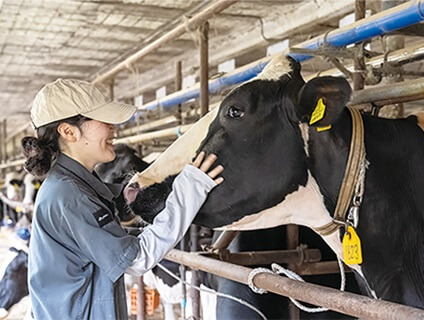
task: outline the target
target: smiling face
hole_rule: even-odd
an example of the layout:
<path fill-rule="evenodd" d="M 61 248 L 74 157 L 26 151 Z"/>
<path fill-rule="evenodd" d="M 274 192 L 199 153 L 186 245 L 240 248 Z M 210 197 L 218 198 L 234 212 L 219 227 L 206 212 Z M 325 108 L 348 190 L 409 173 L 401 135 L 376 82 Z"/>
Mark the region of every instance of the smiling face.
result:
<path fill-rule="evenodd" d="M 109 162 L 115 160 L 115 153 L 113 145 L 113 139 L 115 131 L 114 125 L 105 123 L 97 120 L 87 120 L 78 127 L 73 125 L 70 125 L 65 122 L 59 125 L 58 130 L 61 136 L 59 142 L 60 146 L 60 150 L 79 162 L 91 172 L 97 164 Z"/>

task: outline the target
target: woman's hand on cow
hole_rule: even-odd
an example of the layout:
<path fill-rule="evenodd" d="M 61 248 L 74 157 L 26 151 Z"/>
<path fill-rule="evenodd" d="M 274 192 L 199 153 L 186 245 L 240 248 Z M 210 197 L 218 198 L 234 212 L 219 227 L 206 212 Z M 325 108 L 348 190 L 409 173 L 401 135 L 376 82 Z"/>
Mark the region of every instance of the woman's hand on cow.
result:
<path fill-rule="evenodd" d="M 198 154 L 198 155 L 192 164 L 194 166 L 198 168 L 202 171 L 206 173 L 211 179 L 213 179 L 216 184 L 219 184 L 223 182 L 224 178 L 219 176 L 223 171 L 224 169 L 222 165 L 219 165 L 210 170 L 211 166 L 214 164 L 218 157 L 214 154 L 210 154 L 205 158 L 205 152 L 203 151 Z"/>

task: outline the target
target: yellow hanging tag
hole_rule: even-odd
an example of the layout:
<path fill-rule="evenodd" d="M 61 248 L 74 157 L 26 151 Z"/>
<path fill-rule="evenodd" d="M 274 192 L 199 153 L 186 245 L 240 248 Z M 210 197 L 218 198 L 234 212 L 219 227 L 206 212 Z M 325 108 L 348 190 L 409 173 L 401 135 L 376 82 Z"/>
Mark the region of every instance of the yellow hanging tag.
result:
<path fill-rule="evenodd" d="M 348 226 L 348 229 L 343 238 L 342 243 L 343 249 L 344 261 L 347 265 L 358 264 L 362 264 L 362 255 L 361 244 L 360 239 L 355 230 L 352 226 Z"/>
<path fill-rule="evenodd" d="M 331 125 L 327 125 L 329 126 L 321 127 L 317 127 L 317 132 L 319 132 L 328 130 L 333 126 Z"/>
<path fill-rule="evenodd" d="M 318 101 L 316 106 L 311 116 L 310 122 L 309 123 L 310 125 L 322 119 L 324 116 L 326 108 L 326 106 L 323 102 L 322 98 L 321 97 Z"/>
<path fill-rule="evenodd" d="M 35 186 L 35 190 L 38 190 L 39 189 L 41 185 L 40 182 L 36 182 L 34 188 Z"/>

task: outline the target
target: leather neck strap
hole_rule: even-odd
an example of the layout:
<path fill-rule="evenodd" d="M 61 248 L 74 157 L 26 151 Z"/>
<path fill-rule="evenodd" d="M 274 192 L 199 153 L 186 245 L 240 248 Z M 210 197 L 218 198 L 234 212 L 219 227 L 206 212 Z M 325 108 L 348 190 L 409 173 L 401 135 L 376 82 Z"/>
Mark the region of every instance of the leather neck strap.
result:
<path fill-rule="evenodd" d="M 326 236 L 332 234 L 340 228 L 346 226 L 346 215 L 350 205 L 358 178 L 361 165 L 365 158 L 364 129 L 362 117 L 359 111 L 349 106 L 348 108 L 352 116 L 352 135 L 349 155 L 344 176 L 339 194 L 334 216 L 331 222 L 319 227 L 315 228 L 316 232 L 323 236 Z"/>

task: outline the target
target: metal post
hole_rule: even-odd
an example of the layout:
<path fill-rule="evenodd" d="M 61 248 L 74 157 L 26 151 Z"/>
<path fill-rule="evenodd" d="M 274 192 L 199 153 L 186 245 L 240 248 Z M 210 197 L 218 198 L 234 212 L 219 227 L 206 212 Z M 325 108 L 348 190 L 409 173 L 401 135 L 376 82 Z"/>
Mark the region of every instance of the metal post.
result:
<path fill-rule="evenodd" d="M 393 51 L 404 48 L 404 36 L 394 35 L 396 36 L 384 36 L 383 39 L 384 51 L 386 55 Z M 404 113 L 404 109 L 403 104 L 399 103 L 384 106 L 379 113 L 380 116 L 390 118 L 399 118 L 403 117 Z M 392 67 L 388 64 L 386 64 L 385 76 L 383 79 L 383 83 L 390 84 L 403 81 L 403 75 L 402 77 L 401 67 Z M 386 10 L 394 7 L 398 5 L 404 1 L 397 0 L 381 0 L 381 10 Z"/>
<path fill-rule="evenodd" d="M 175 92 L 177 92 L 181 90 L 182 88 L 182 63 L 181 61 L 177 61 L 175 64 L 175 73 L 176 71 L 174 85 Z M 179 119 L 179 123 L 180 125 L 183 124 L 181 103 L 180 105 L 179 103 L 177 106 L 177 118 Z"/>
<path fill-rule="evenodd" d="M 115 80 L 116 79 L 112 78 L 109 83 L 109 93 L 111 100 L 114 100 L 114 86 Z"/>
<path fill-rule="evenodd" d="M 295 299 L 316 305 L 328 308 L 335 311 L 363 319 L 388 320 L 396 320 L 401 319 L 416 320 L 424 318 L 424 310 L 355 294 L 304 282 L 289 279 L 281 276 L 266 273 L 262 273 L 255 276 L 253 280 L 254 285 L 280 295 L 289 296 Z M 229 279 L 240 283 L 247 284 L 252 269 L 208 258 L 193 254 L 182 252 L 174 249 L 164 258 L 178 263 L 182 263 L 191 267 Z"/>
<path fill-rule="evenodd" d="M 180 278 L 182 282 L 182 291 L 181 312 L 181 318 L 185 320 L 187 316 L 186 312 L 187 300 L 187 293 L 186 286 L 184 283 L 186 280 L 186 267 L 182 264 L 181 263 L 179 268 L 180 274 Z M 181 240 L 180 243 L 180 250 L 184 252 L 187 251 L 189 236 L 187 233 Z"/>
<path fill-rule="evenodd" d="M 12 150 L 11 154 L 12 158 L 13 159 L 15 160 L 19 154 L 18 145 L 17 140 L 18 136 L 14 136 L 13 138 L 12 136 Z M 7 148 L 7 143 L 6 146 Z"/>
<path fill-rule="evenodd" d="M 0 166 L 3 162 L 4 157 L 3 150 L 3 141 L 5 140 L 3 136 L 3 132 L 2 128 L 3 126 L 3 122 L 0 122 Z M 2 167 L 0 173 L 2 177 L 1 177 L 2 179 L 5 175 L 6 170 L 3 168 Z"/>
<path fill-rule="evenodd" d="M 2 146 L 1 146 L 3 149 L 3 159 L 5 163 L 6 163 L 8 159 L 7 150 L 6 142 L 7 138 L 7 119 L 4 119 L 3 121 L 2 136 L 3 134 Z"/>
<path fill-rule="evenodd" d="M 143 276 L 139 277 L 137 277 L 137 284 L 138 292 L 137 297 L 138 295 L 137 312 L 137 320 L 145 320 L 145 310 L 144 291 L 144 287 Z"/>
<path fill-rule="evenodd" d="M 363 52 L 364 48 L 364 43 L 360 43 L 355 46 L 357 50 L 358 54 L 354 59 L 353 87 L 354 90 L 362 90 L 364 87 L 364 77 L 362 73 L 365 69 L 365 64 Z M 355 21 L 361 20 L 361 19 L 365 18 L 365 0 L 355 0 Z"/>
<path fill-rule="evenodd" d="M 3 143 L 5 139 L 4 140 L 3 131 L 3 122 L 0 122 L 0 163 L 2 163 L 4 158 L 3 151 Z"/>
<path fill-rule="evenodd" d="M 200 55 L 200 96 L 201 116 L 203 116 L 208 112 L 209 108 L 209 101 L 208 78 L 208 39 L 209 23 L 207 22 L 199 28 L 199 35 L 200 49 L 199 47 Z"/>
<path fill-rule="evenodd" d="M 286 226 L 287 249 L 296 249 L 299 245 L 299 227 L 296 225 L 291 224 Z M 295 319 L 300 319 L 300 311 L 290 300 L 289 305 L 289 311 L 290 319 L 297 320 Z M 293 270 L 297 267 L 296 266 L 295 264 L 291 263 L 287 265 L 288 269 Z"/>
<path fill-rule="evenodd" d="M 192 316 L 194 320 L 200 320 L 200 292 L 192 287 L 190 289 L 190 294 L 192 305 Z M 199 251 L 199 226 L 195 225 L 191 225 L 190 232 L 190 251 L 195 252 Z M 192 269 L 192 277 L 191 284 L 194 286 L 200 286 L 200 279 L 199 274 L 197 270 Z"/>

